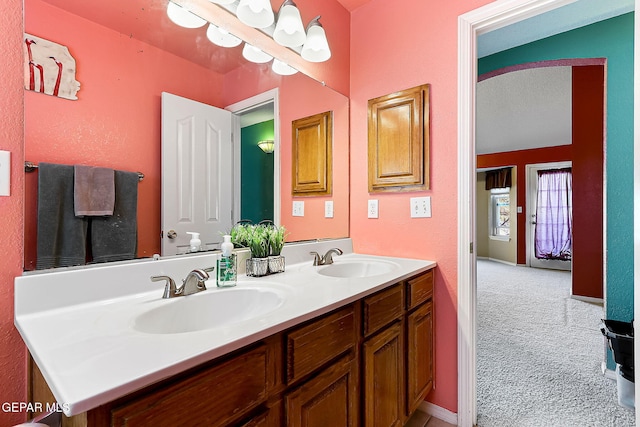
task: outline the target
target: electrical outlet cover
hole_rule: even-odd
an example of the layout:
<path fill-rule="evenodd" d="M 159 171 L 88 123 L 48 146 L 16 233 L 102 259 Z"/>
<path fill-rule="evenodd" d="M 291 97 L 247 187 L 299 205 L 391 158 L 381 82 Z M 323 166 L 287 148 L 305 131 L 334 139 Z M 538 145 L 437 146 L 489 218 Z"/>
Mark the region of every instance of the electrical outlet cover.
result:
<path fill-rule="evenodd" d="M 378 218 L 378 200 L 368 200 L 368 209 L 367 214 L 368 212 L 368 218 Z"/>
<path fill-rule="evenodd" d="M 329 201 L 325 201 L 325 218 L 333 218 L 334 214 L 334 205 L 332 200 L 327 200 Z"/>
<path fill-rule="evenodd" d="M 0 196 L 10 196 L 10 151 L 0 151 Z"/>
<path fill-rule="evenodd" d="M 304 201 L 293 201 L 293 205 L 292 216 L 297 217 L 303 217 L 304 215 Z"/>

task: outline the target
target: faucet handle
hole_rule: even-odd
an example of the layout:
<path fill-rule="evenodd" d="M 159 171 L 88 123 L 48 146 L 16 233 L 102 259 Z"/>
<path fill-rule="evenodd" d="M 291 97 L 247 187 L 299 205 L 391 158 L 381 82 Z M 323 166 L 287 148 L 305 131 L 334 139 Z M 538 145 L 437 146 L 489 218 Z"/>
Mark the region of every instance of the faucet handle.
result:
<path fill-rule="evenodd" d="M 314 256 L 314 260 L 313 265 L 315 266 L 322 265 L 323 263 L 323 259 L 320 254 L 314 251 L 313 251 L 309 254 Z"/>
<path fill-rule="evenodd" d="M 163 297 L 166 299 L 175 296 L 176 290 L 176 286 L 175 282 L 171 277 L 164 275 L 160 275 L 158 276 L 151 276 L 150 280 L 153 282 L 156 282 L 164 280 L 166 282 Z"/>

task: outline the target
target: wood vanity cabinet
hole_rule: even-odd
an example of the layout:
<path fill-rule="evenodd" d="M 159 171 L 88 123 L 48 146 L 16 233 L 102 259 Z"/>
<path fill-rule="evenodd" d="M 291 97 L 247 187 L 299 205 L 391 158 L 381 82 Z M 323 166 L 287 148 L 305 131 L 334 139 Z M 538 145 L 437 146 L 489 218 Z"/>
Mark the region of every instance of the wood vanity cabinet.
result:
<path fill-rule="evenodd" d="M 77 420 L 87 420 L 81 425 L 91 427 L 201 426 L 268 427 L 312 427 L 403 426 L 425 397 L 433 385 L 433 271 L 429 270 L 359 300 L 226 355 L 75 417 L 72 425 L 66 417 L 62 426 L 80 426 Z"/>

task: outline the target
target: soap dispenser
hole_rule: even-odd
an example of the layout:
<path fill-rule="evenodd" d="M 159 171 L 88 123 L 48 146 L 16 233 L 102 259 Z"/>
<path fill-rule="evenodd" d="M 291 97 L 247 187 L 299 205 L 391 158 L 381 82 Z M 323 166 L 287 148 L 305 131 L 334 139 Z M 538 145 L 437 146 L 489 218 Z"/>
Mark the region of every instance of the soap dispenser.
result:
<path fill-rule="evenodd" d="M 224 235 L 221 247 L 222 252 L 221 257 L 217 262 L 217 287 L 228 287 L 235 286 L 237 278 L 236 255 L 232 251 L 234 246 L 231 240 L 231 235 Z"/>
<path fill-rule="evenodd" d="M 192 237 L 190 241 L 190 247 L 189 251 L 192 252 L 196 252 L 200 251 L 201 247 L 200 233 L 196 232 L 187 232 L 188 235 L 189 233 Z"/>

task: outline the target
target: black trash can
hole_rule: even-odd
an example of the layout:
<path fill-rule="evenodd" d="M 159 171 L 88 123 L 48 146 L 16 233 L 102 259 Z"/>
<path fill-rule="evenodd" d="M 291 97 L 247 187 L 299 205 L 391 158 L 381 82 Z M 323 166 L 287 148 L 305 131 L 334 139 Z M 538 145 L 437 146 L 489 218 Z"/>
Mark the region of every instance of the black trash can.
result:
<path fill-rule="evenodd" d="M 633 322 L 625 322 L 614 320 L 602 320 L 601 332 L 607 338 L 609 346 L 613 353 L 613 358 L 617 365 L 616 371 L 617 375 L 618 401 L 620 405 L 633 409 L 635 406 L 635 388 L 634 384 L 635 380 L 634 369 L 634 331 Z"/>

